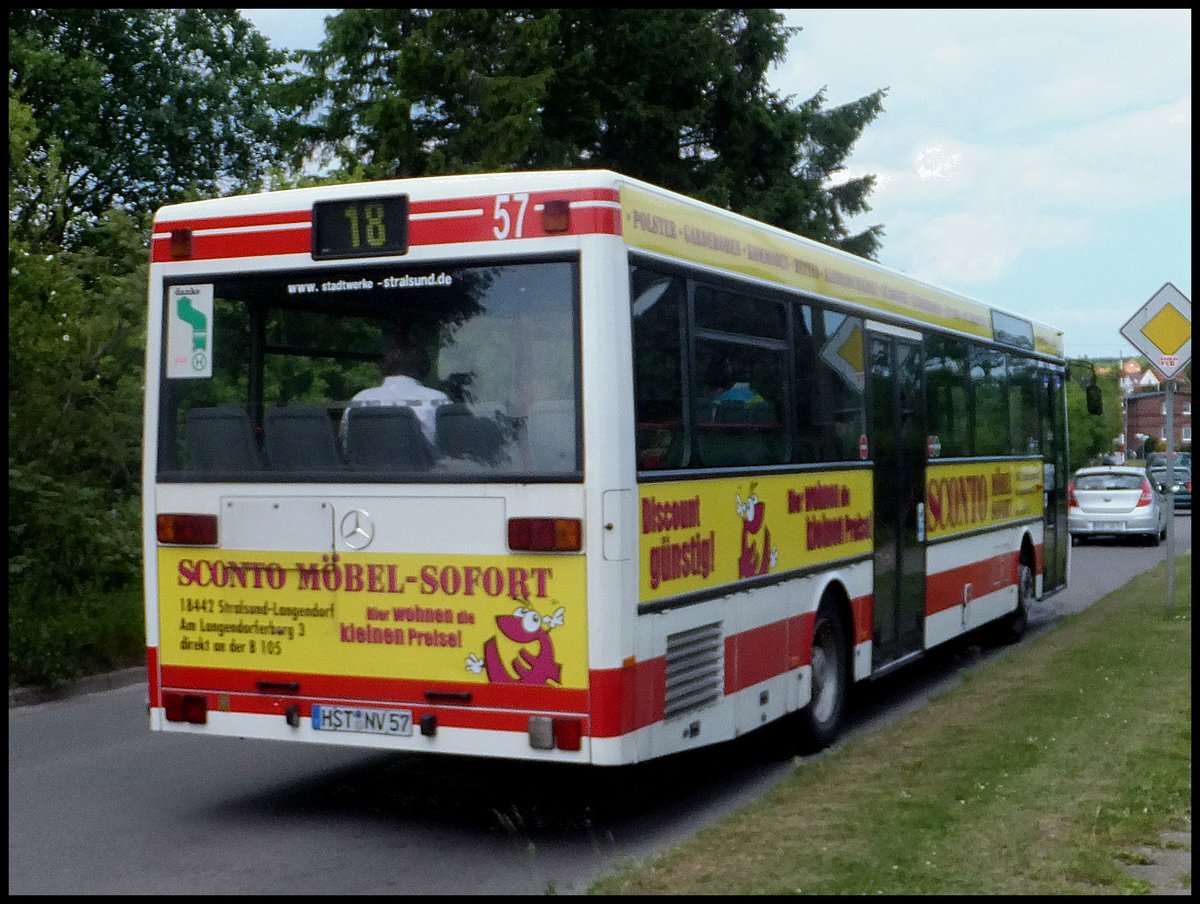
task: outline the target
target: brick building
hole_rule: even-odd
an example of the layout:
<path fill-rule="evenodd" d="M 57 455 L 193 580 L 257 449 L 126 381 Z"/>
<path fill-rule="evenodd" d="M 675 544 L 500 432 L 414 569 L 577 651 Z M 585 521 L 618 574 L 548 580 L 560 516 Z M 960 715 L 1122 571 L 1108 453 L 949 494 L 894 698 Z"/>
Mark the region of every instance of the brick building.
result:
<path fill-rule="evenodd" d="M 1160 450 L 1166 439 L 1166 391 L 1138 392 L 1126 398 L 1126 435 L 1133 444 L 1131 451 L 1138 449 L 1142 441 L 1137 437 L 1152 437 L 1158 441 Z M 1190 388 L 1177 387 L 1173 392 L 1174 410 L 1174 446 L 1177 451 L 1190 449 L 1192 440 L 1192 398 Z"/>

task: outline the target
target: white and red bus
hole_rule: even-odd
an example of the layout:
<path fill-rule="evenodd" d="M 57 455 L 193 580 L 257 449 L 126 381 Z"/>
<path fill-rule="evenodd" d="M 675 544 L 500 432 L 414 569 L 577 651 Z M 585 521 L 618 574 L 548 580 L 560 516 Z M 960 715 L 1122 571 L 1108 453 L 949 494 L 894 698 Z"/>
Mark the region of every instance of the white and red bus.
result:
<path fill-rule="evenodd" d="M 156 214 L 150 271 L 144 482 L 147 649 L 152 730 L 605 765 L 633 763 L 733 738 L 787 715 L 810 746 L 836 738 L 850 684 L 882 676 L 931 648 L 989 623 L 1019 636 L 1033 602 L 1065 584 L 1067 573 L 1065 379 L 1062 334 L 769 226 L 606 170 L 458 176 L 329 186 L 170 205 Z M 420 389 L 364 401 L 354 396 L 385 383 L 384 363 L 393 347 L 418 349 Z"/>

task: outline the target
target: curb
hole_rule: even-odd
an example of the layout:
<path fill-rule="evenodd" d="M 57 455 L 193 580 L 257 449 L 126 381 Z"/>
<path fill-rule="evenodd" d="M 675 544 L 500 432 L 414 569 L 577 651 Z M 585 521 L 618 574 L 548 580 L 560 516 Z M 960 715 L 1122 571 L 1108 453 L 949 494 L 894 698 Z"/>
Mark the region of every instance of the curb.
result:
<path fill-rule="evenodd" d="M 9 708 L 68 699 L 86 694 L 119 688 L 146 681 L 147 675 L 145 666 L 138 666 L 112 672 L 84 677 L 68 685 L 55 689 L 33 686 L 9 688 Z"/>

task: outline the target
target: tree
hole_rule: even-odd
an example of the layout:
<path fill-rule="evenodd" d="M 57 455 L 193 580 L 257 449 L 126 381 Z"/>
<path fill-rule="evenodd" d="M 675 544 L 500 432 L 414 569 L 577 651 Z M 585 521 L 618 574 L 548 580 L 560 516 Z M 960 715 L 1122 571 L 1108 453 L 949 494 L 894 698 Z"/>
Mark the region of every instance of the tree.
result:
<path fill-rule="evenodd" d="M 285 61 L 232 10 L 92 9 L 14 9 L 9 12 L 9 477 L 10 597 L 44 608 L 59 605 L 55 593 L 81 595 L 80 587 L 113 587 L 136 579 L 140 557 L 140 467 L 148 225 L 155 207 L 191 194 L 253 186 L 278 153 L 271 130 L 280 117 L 270 104 Z"/>
<path fill-rule="evenodd" d="M 1096 382 L 1101 386 L 1103 409 L 1102 415 L 1088 414 L 1084 386 L 1077 380 L 1068 380 L 1067 385 L 1067 416 L 1068 420 L 1069 466 L 1072 472 L 1085 465 L 1096 456 L 1113 450 L 1113 440 L 1122 432 L 1122 409 L 1118 373 L 1096 375 Z"/>
<path fill-rule="evenodd" d="M 309 155 L 361 178 L 383 178 L 477 171 L 587 167 L 609 168 L 668 187 L 870 258 L 876 253 L 882 232 L 878 225 L 851 236 L 845 218 L 866 211 L 872 176 L 833 182 L 863 128 L 882 110 L 883 90 L 836 109 L 825 110 L 823 91 L 798 106 L 767 89 L 766 72 L 783 57 L 791 33 L 779 13 L 762 9 L 514 9 L 474 8 L 410 10 L 348 9 L 329 19 L 327 37 L 318 50 L 302 55 L 307 74 L 289 85 L 288 102 L 307 112 L 308 119 L 288 124 L 287 140 L 296 146 L 295 166 Z"/>
<path fill-rule="evenodd" d="M 114 208 L 133 213 L 142 224 L 160 204 L 196 193 L 212 194 L 236 186 L 255 186 L 270 164 L 281 157 L 272 134 L 281 117 L 275 106 L 286 60 L 233 9 L 11 9 L 9 14 L 10 96 L 26 106 L 37 133 L 27 143 L 24 172 L 15 174 L 10 167 L 10 220 L 19 236 L 54 246 L 74 242 L 85 228 Z M 52 166 L 60 177 L 52 185 L 30 173 Z M 13 177 L 19 175 L 14 198 Z"/>

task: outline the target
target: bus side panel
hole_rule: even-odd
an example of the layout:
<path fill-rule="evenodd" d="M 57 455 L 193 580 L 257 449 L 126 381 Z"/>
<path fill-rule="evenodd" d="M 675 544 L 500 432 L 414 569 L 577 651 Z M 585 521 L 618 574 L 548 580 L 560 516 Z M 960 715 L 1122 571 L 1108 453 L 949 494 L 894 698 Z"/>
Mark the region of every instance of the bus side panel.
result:
<path fill-rule="evenodd" d="M 1036 559 L 1040 559 L 1042 524 L 1012 526 L 930 545 L 927 550 L 926 597 L 926 648 L 930 648 L 1014 611 L 1017 604 L 1017 570 L 1023 539 L 1030 538 Z"/>
<path fill-rule="evenodd" d="M 638 661 L 607 673 L 592 673 L 594 752 L 595 763 L 616 762 L 632 748 L 639 761 L 732 739 L 807 705 L 811 695 L 811 657 L 814 616 L 825 593 L 848 602 L 853 626 L 849 626 L 856 677 L 867 677 L 870 659 L 871 562 L 860 562 L 711 599 L 645 613 L 638 617 Z"/>

